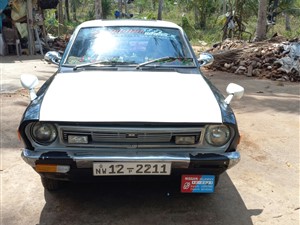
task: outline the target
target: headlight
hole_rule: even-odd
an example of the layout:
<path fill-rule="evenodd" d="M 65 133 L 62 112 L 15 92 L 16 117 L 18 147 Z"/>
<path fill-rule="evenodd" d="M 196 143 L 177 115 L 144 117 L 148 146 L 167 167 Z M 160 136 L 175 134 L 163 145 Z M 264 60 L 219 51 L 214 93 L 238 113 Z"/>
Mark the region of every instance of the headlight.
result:
<path fill-rule="evenodd" d="M 229 127 L 225 125 L 211 125 L 207 127 L 205 137 L 206 141 L 211 145 L 216 146 L 221 146 L 225 144 L 229 141 L 231 133 Z"/>
<path fill-rule="evenodd" d="M 40 122 L 36 122 L 32 127 L 31 131 L 34 141 L 42 145 L 48 145 L 55 141 L 55 140 L 57 136 L 57 131 L 54 125 L 49 123 Z"/>

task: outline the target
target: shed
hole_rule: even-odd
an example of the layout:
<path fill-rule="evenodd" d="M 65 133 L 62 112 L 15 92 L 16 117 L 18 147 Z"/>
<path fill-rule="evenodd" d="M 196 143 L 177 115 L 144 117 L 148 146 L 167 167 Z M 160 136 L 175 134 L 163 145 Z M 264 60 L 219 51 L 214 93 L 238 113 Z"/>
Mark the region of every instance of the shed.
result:
<path fill-rule="evenodd" d="M 30 55 L 36 54 L 38 52 L 43 54 L 43 46 L 48 47 L 47 40 L 47 36 L 44 24 L 44 18 L 43 9 L 55 8 L 60 0 L 0 0 L 0 55 L 12 54 L 11 53 L 20 55 L 23 53 Z"/>

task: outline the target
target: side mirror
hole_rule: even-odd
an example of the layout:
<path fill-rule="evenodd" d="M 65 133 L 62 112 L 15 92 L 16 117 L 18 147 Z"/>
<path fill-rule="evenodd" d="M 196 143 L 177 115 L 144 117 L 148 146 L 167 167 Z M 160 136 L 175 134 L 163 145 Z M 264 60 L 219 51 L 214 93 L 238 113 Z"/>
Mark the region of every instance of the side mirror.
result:
<path fill-rule="evenodd" d="M 37 77 L 33 75 L 29 74 L 25 74 L 21 75 L 21 80 L 20 78 L 22 86 L 26 89 L 29 90 L 30 97 L 31 101 L 35 99 L 37 96 L 34 89 L 38 84 L 39 82 Z"/>
<path fill-rule="evenodd" d="M 48 62 L 48 63 L 52 63 L 56 65 L 59 65 L 61 58 L 61 56 L 59 52 L 54 51 L 50 51 L 46 53 L 44 57 L 44 60 Z"/>
<path fill-rule="evenodd" d="M 210 65 L 213 63 L 214 59 L 214 58 L 211 54 L 207 53 L 201 53 L 199 58 L 198 59 L 199 64 L 200 62 L 200 67 Z"/>
<path fill-rule="evenodd" d="M 238 99 L 242 98 L 242 97 L 244 93 L 244 88 L 242 86 L 232 83 L 230 83 L 227 87 L 227 89 L 226 90 L 229 95 L 228 96 L 225 100 L 226 103 L 229 104 L 230 104 L 231 101 L 234 96 Z"/>

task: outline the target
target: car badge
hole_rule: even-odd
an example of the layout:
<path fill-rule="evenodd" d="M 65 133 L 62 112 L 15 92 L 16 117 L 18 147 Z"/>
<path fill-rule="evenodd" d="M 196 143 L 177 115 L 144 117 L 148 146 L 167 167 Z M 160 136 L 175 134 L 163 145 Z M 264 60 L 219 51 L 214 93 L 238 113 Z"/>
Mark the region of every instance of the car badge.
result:
<path fill-rule="evenodd" d="M 128 133 L 127 135 L 126 133 L 126 138 L 138 138 L 138 134 L 134 133 Z"/>

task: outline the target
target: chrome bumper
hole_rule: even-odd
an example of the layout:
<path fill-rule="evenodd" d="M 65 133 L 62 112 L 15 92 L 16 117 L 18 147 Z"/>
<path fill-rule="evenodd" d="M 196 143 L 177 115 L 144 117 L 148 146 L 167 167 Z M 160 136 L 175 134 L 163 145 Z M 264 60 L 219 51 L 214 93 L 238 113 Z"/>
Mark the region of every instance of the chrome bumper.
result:
<path fill-rule="evenodd" d="M 206 155 L 212 155 L 212 154 L 200 154 L 200 156 L 193 156 L 193 159 L 191 159 L 190 153 L 175 152 L 169 153 L 143 152 L 100 152 L 96 151 L 94 152 L 90 151 L 88 152 L 82 151 L 70 152 L 65 153 L 65 159 L 70 160 L 76 163 L 77 168 L 92 168 L 93 162 L 172 162 L 172 168 L 178 168 L 182 169 L 189 168 L 191 160 L 196 160 L 203 161 L 202 155 L 207 161 Z M 22 152 L 22 157 L 26 163 L 35 168 L 37 160 L 59 160 L 61 159 L 55 156 L 55 152 L 50 155 L 47 154 L 47 152 L 38 152 L 25 149 Z M 214 159 L 222 158 L 221 162 L 223 162 L 228 169 L 236 165 L 240 160 L 240 156 L 239 152 L 230 152 L 226 153 L 213 154 L 213 155 L 212 160 Z"/>

